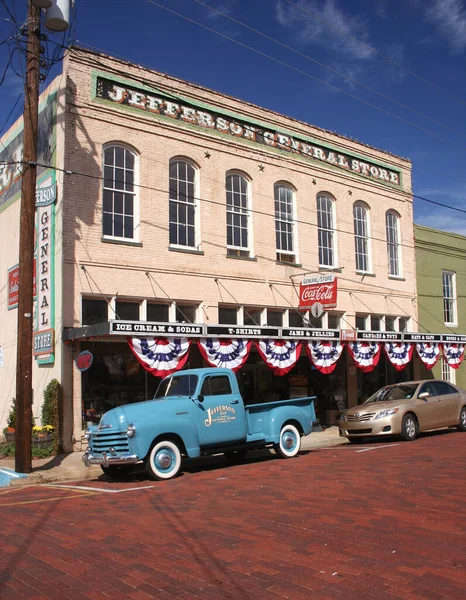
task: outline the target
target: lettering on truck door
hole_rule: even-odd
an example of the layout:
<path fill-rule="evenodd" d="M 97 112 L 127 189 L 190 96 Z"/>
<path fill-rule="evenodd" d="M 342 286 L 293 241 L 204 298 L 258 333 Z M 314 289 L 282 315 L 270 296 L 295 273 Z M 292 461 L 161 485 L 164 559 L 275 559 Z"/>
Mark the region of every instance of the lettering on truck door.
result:
<path fill-rule="evenodd" d="M 199 435 L 200 447 L 220 445 L 246 440 L 246 422 L 244 405 L 241 396 L 232 392 L 230 377 L 224 374 L 218 375 L 206 376 L 203 381 L 200 393 L 203 398 L 202 402 L 198 401 L 197 424 Z"/>

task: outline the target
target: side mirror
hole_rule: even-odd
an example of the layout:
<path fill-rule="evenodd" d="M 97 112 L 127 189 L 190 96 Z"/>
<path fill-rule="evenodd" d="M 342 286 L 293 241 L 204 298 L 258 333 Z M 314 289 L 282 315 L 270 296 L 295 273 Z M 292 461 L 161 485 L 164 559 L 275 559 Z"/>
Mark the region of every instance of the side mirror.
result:
<path fill-rule="evenodd" d="M 418 396 L 419 399 L 423 399 L 427 398 L 431 395 L 430 392 L 426 391 L 425 392 L 421 392 Z"/>
<path fill-rule="evenodd" d="M 201 403 L 205 402 L 204 401 L 204 396 L 201 394 L 199 394 L 197 400 Z"/>

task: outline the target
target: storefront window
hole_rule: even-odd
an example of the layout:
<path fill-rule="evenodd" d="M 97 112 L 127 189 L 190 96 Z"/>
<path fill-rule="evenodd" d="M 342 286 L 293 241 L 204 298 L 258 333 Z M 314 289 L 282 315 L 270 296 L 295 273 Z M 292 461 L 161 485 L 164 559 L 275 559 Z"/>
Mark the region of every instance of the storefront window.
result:
<path fill-rule="evenodd" d="M 308 327 L 321 329 L 322 327 L 322 317 L 317 317 L 319 318 L 314 317 L 310 312 L 308 316 L 309 323 L 307 325 Z"/>
<path fill-rule="evenodd" d="M 237 320 L 238 311 L 236 308 L 224 307 L 219 306 L 218 311 L 218 324 L 226 324 L 237 325 Z"/>
<path fill-rule="evenodd" d="M 267 310 L 267 325 L 269 326 L 282 327 L 283 325 L 283 311 Z"/>
<path fill-rule="evenodd" d="M 299 312 L 290 310 L 289 313 L 289 327 L 297 327 L 302 328 L 306 325 L 304 325 L 303 314 L 299 313 Z"/>
<path fill-rule="evenodd" d="M 407 332 L 408 330 L 408 318 L 400 317 L 398 321 L 399 323 L 399 331 L 402 332 Z"/>
<path fill-rule="evenodd" d="M 197 307 L 192 305 L 186 305 L 176 304 L 176 322 L 181 323 L 196 323 Z"/>
<path fill-rule="evenodd" d="M 92 325 L 94 324 L 108 321 L 108 302 L 104 299 L 98 299 L 82 298 L 82 325 Z"/>
<path fill-rule="evenodd" d="M 356 329 L 360 330 L 364 330 L 363 331 L 367 329 L 367 315 L 356 314 Z"/>
<path fill-rule="evenodd" d="M 341 318 L 340 314 L 336 313 L 328 313 L 328 329 L 340 329 Z"/>
<path fill-rule="evenodd" d="M 147 321 L 164 322 L 169 322 L 169 307 L 168 305 L 152 303 L 147 303 Z"/>
<path fill-rule="evenodd" d="M 116 301 L 115 311 L 116 313 L 116 318 L 122 320 L 133 320 L 138 321 L 140 318 L 140 304 L 137 302 L 130 302 Z"/>
<path fill-rule="evenodd" d="M 261 326 L 261 320 L 262 310 L 253 308 L 245 307 L 244 310 L 244 314 L 243 321 L 244 325 L 255 326 Z"/>
<path fill-rule="evenodd" d="M 396 319 L 395 317 L 387 316 L 385 319 L 385 330 L 388 331 L 395 331 L 395 323 Z"/>
<path fill-rule="evenodd" d="M 379 316 L 371 315 L 371 331 L 380 331 L 381 327 L 381 319 Z"/>

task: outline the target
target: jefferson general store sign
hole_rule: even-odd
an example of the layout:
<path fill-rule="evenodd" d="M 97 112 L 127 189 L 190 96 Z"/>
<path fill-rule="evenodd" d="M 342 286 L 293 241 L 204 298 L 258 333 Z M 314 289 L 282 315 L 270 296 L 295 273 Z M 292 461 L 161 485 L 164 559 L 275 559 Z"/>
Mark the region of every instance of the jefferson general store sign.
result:
<path fill-rule="evenodd" d="M 371 178 L 385 183 L 400 186 L 401 182 L 399 172 L 339 151 L 321 144 L 317 144 L 305 138 L 300 138 L 276 130 L 271 126 L 248 123 L 246 120 L 222 113 L 213 108 L 200 108 L 190 101 L 183 99 L 181 103 L 178 98 L 169 97 L 159 93 L 155 94 L 140 88 L 118 83 L 101 76 L 97 76 L 95 94 L 96 98 L 143 111 L 155 115 L 161 115 L 182 122 L 254 142 L 263 145 L 306 157 L 314 161 L 322 162 L 344 170 Z"/>

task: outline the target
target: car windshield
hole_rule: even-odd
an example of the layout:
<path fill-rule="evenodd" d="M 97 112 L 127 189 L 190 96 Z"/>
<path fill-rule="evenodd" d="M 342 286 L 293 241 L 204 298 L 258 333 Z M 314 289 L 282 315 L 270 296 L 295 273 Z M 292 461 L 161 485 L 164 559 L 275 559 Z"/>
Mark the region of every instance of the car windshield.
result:
<path fill-rule="evenodd" d="M 399 385 L 388 386 L 384 387 L 379 390 L 368 399 L 367 399 L 365 403 L 381 402 L 385 401 L 411 399 L 414 395 L 419 384 L 397 384 Z"/>
<path fill-rule="evenodd" d="M 180 375 L 176 376 L 167 377 L 161 381 L 155 394 L 154 399 L 170 396 L 192 396 L 197 386 L 198 377 L 193 375 Z"/>

